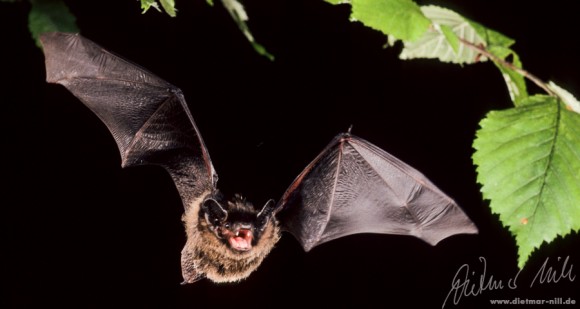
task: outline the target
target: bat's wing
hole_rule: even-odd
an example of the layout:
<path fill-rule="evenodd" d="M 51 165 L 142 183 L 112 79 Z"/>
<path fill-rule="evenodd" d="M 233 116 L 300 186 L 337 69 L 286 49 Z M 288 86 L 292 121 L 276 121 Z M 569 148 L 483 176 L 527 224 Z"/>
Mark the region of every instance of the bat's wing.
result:
<path fill-rule="evenodd" d="M 344 236 L 359 233 L 373 233 L 411 235 L 418 237 L 432 245 L 451 235 L 465 233 L 477 233 L 476 227 L 454 201 L 443 193 L 421 173 L 383 150 L 358 137 L 345 133 L 337 136 L 295 180 L 285 193 L 278 206 L 278 217 L 284 230 L 288 231 L 296 237 L 306 251 L 322 243 Z"/>
<path fill-rule="evenodd" d="M 149 72 L 105 50 L 91 41 L 77 34 L 49 33 L 41 37 L 46 60 L 47 82 L 62 84 L 77 97 L 103 121 L 113 135 L 121 154 L 122 167 L 145 164 L 154 164 L 163 166 L 170 174 L 176 185 L 186 209 L 192 200 L 204 192 L 214 189 L 217 177 L 206 148 L 180 90 Z"/>

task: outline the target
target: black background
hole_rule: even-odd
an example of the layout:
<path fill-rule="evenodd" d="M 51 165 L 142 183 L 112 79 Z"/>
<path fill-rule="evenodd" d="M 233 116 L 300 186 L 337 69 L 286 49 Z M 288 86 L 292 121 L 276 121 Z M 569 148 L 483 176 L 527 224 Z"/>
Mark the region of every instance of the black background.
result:
<path fill-rule="evenodd" d="M 177 19 L 154 11 L 141 15 L 137 1 L 68 1 L 83 35 L 144 67 L 182 89 L 211 154 L 220 179 L 219 187 L 227 193 L 240 192 L 258 204 L 280 196 L 291 181 L 335 135 L 353 125 L 354 132 L 420 170 L 460 204 L 480 229 L 480 234 L 452 236 L 434 247 L 412 237 L 381 235 L 353 235 L 318 247 L 306 254 L 292 237 L 286 234 L 263 264 L 248 280 L 235 284 L 216 284 L 206 281 L 181 287 L 180 254 L 185 238 L 180 219 L 182 208 L 171 180 L 160 167 L 121 168 L 116 145 L 106 129 L 91 112 L 61 86 L 45 84 L 42 52 L 31 41 L 27 28 L 28 3 L 0 4 L 2 119 L 2 249 L 0 308 L 35 308 L 49 305 L 80 308 L 126 307 L 143 308 L 203 308 L 207 306 L 249 308 L 282 306 L 415 307 L 440 308 L 461 265 L 470 264 L 476 286 L 483 270 L 479 257 L 487 258 L 487 277 L 506 282 L 518 272 L 515 241 L 482 199 L 471 159 L 473 138 L 479 122 L 488 110 L 512 107 L 500 73 L 489 62 L 462 67 L 430 60 L 398 61 L 399 47 L 382 49 L 386 37 L 348 20 L 349 6 L 332 6 L 320 0 L 244 0 L 253 34 L 276 58 L 273 63 L 255 53 L 219 2 L 212 8 L 201 0 L 177 2 Z M 419 1 L 443 5 L 513 38 L 525 67 L 544 80 L 553 80 L 580 97 L 580 66 L 575 1 L 560 0 L 548 2 L 471 0 L 467 1 Z M 573 297 L 579 302 L 579 279 L 528 286 L 546 259 L 558 270 L 567 256 L 574 276 L 580 267 L 579 236 L 574 233 L 536 251 L 519 277 L 517 289 L 486 291 L 481 295 L 462 298 L 457 306 L 449 302 L 446 307 L 490 307 L 488 299 Z M 540 92 L 532 85 L 529 92 Z"/>

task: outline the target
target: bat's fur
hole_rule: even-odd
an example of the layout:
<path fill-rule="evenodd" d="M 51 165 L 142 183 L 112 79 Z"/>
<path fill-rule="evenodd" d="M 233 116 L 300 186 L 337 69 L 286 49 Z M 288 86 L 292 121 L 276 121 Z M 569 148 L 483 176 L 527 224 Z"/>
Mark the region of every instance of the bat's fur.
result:
<path fill-rule="evenodd" d="M 257 242 L 250 251 L 240 252 L 232 250 L 209 229 L 206 221 L 200 213 L 200 205 L 210 193 L 206 193 L 194 201 L 183 217 L 188 240 L 182 251 L 182 272 L 184 279 L 184 283 L 191 283 L 205 277 L 215 282 L 235 282 L 247 278 L 261 263 L 280 238 L 280 229 L 274 216 L 270 219 Z M 239 197 L 228 203 L 229 210 L 240 209 L 258 213 L 251 204 Z"/>

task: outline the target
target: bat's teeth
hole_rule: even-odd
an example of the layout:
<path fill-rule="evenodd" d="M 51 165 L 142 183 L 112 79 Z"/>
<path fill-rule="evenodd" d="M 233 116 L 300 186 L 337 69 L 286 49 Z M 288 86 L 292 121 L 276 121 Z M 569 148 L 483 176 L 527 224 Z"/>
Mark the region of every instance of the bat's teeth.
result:
<path fill-rule="evenodd" d="M 240 233 L 239 231 L 236 231 L 236 237 L 238 237 Z"/>

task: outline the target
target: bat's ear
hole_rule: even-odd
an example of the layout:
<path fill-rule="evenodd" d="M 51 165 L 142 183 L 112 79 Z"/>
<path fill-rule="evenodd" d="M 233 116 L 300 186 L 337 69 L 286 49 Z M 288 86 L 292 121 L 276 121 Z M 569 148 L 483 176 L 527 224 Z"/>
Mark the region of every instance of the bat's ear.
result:
<path fill-rule="evenodd" d="M 214 199 L 209 198 L 205 200 L 202 204 L 201 208 L 205 215 L 205 218 L 208 223 L 213 225 L 217 225 L 226 220 L 228 213 L 220 203 Z"/>
<path fill-rule="evenodd" d="M 260 229 L 264 228 L 267 223 L 275 210 L 276 204 L 274 200 L 270 199 L 263 207 L 260 211 L 257 216 L 258 225 Z"/>

